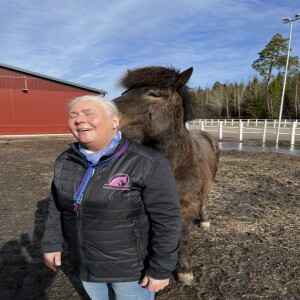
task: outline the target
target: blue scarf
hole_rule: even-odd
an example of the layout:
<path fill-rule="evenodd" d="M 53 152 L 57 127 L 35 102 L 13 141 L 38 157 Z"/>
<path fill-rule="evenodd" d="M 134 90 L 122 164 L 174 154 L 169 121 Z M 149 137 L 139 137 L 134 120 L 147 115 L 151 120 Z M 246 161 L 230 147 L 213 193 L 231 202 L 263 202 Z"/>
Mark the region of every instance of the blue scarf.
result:
<path fill-rule="evenodd" d="M 80 204 L 85 190 L 87 186 L 89 181 L 92 176 L 95 169 L 108 163 L 111 161 L 116 159 L 125 152 L 129 144 L 128 140 L 126 138 L 125 144 L 112 156 L 99 162 L 95 163 L 93 163 L 87 162 L 87 169 L 84 175 L 78 188 L 73 196 L 74 205 L 73 206 L 73 213 L 77 213 L 79 205 Z M 121 136 L 121 134 L 117 134 L 114 138 L 115 140 L 115 138 L 119 139 Z"/>
<path fill-rule="evenodd" d="M 88 153 L 86 148 L 80 143 L 79 144 L 79 150 L 89 162 L 93 164 L 97 163 L 100 159 L 102 157 L 108 155 L 114 151 L 118 144 L 121 139 L 121 132 L 119 131 L 114 137 L 106 148 L 101 151 L 92 153 L 93 152 Z"/>

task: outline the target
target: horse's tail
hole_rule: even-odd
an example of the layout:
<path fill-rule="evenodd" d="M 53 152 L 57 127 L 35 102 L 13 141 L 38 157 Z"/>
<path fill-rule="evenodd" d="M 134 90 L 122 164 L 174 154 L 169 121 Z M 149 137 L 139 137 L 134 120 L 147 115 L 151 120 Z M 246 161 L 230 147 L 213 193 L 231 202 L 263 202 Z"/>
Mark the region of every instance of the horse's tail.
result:
<path fill-rule="evenodd" d="M 213 180 L 215 177 L 217 172 L 219 160 L 220 158 L 220 149 L 218 141 L 213 135 L 207 132 L 203 131 L 201 133 L 210 144 L 213 152 L 214 154 L 215 161 L 214 163 L 213 176 Z"/>
<path fill-rule="evenodd" d="M 216 138 L 211 134 L 205 131 L 199 130 L 195 131 L 191 131 L 192 135 L 193 136 L 200 142 L 200 146 L 202 145 L 201 140 L 206 140 L 206 142 L 210 145 L 211 151 L 205 151 L 206 154 L 209 155 L 210 159 L 211 171 L 212 179 L 214 179 L 216 175 L 218 169 L 218 165 L 220 157 L 220 149 L 217 138 Z"/>

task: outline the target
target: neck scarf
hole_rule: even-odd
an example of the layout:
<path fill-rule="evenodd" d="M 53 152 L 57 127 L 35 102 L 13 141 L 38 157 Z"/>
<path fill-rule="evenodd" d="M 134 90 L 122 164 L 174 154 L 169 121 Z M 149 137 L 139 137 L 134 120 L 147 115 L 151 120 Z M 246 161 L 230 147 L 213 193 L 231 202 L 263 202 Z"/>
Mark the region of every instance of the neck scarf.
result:
<path fill-rule="evenodd" d="M 100 159 L 102 157 L 108 155 L 114 151 L 118 144 L 121 139 L 121 133 L 122 132 L 118 131 L 107 147 L 101 151 L 97 152 L 92 152 L 87 149 L 80 143 L 79 144 L 79 150 L 89 162 L 93 164 L 97 163 Z"/>
<path fill-rule="evenodd" d="M 128 140 L 126 138 L 125 144 L 112 156 L 99 162 L 92 164 L 88 162 L 87 163 L 87 169 L 80 184 L 78 188 L 73 196 L 74 205 L 73 206 L 73 213 L 77 213 L 77 211 L 83 197 L 84 192 L 86 187 L 87 187 L 88 183 L 92 176 L 94 172 L 94 170 L 102 165 L 103 166 L 111 161 L 116 159 L 122 155 L 126 150 L 129 144 Z"/>

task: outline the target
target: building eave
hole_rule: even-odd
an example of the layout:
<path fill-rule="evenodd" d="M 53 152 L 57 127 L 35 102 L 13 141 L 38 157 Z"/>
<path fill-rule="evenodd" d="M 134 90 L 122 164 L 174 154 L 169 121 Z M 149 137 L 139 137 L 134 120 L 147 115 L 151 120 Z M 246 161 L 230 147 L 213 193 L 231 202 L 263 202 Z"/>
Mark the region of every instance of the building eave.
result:
<path fill-rule="evenodd" d="M 107 93 L 106 91 L 97 89 L 82 85 L 67 81 L 63 80 L 53 77 L 30 71 L 12 66 L 10 65 L 0 63 L 0 68 L 4 68 L 5 69 L 14 71 L 26 74 L 44 79 L 59 83 L 74 87 L 97 93 L 103 95 L 104 97 Z"/>

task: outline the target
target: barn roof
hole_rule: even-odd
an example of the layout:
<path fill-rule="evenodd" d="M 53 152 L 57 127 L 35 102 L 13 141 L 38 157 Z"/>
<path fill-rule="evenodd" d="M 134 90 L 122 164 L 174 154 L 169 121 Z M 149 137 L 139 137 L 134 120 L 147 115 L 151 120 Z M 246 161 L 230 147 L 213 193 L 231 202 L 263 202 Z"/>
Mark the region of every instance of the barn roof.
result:
<path fill-rule="evenodd" d="M 71 86 L 86 90 L 101 94 L 101 95 L 105 96 L 107 93 L 106 91 L 93 88 L 87 86 L 81 85 L 71 82 L 59 79 L 45 75 L 38 73 L 15 67 L 13 66 L 0 63 L 0 68 L 2 68 L 6 69 L 23 73 L 41 78 L 55 82 L 68 85 Z"/>

